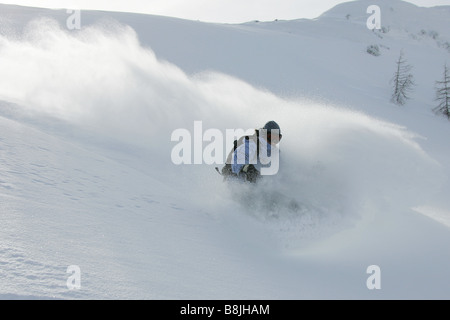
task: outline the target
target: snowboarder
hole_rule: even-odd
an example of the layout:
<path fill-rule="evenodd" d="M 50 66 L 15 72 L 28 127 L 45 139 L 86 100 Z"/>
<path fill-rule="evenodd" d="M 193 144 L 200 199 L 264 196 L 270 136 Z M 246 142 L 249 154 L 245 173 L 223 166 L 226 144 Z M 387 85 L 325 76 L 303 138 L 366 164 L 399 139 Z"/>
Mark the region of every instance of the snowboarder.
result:
<path fill-rule="evenodd" d="M 269 163 L 272 148 L 277 148 L 276 146 L 282 138 L 280 127 L 275 121 L 269 121 L 260 129 L 255 129 L 255 134 L 248 136 L 244 136 L 239 139 L 234 141 L 234 146 L 228 156 L 224 166 L 221 172 L 224 177 L 224 181 L 231 180 L 244 181 L 254 183 L 258 181 L 261 177 L 261 167 L 265 165 L 261 163 Z"/>

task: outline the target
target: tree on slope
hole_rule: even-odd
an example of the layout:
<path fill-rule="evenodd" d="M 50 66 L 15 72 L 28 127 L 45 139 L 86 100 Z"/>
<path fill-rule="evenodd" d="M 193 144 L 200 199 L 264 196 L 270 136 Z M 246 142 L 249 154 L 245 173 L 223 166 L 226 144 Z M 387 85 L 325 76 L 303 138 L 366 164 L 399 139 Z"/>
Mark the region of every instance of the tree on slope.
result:
<path fill-rule="evenodd" d="M 409 98 L 410 100 L 409 94 L 412 90 L 414 85 L 414 78 L 411 72 L 412 66 L 408 64 L 404 56 L 403 51 L 401 51 L 399 58 L 396 63 L 396 71 L 391 81 L 393 85 L 393 92 L 391 98 L 392 102 L 398 105 L 404 105 Z"/>
<path fill-rule="evenodd" d="M 437 107 L 433 109 L 436 113 L 441 113 L 445 115 L 450 121 L 450 71 L 447 65 L 444 65 L 443 81 L 436 81 L 436 99 L 435 99 L 438 103 Z"/>

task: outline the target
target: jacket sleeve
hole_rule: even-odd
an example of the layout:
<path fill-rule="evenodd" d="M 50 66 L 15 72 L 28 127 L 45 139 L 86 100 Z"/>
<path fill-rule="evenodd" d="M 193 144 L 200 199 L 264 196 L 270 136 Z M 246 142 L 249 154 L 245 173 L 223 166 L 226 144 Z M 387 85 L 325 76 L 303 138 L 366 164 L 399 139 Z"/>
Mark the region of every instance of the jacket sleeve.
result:
<path fill-rule="evenodd" d="M 256 164 L 257 160 L 257 147 L 255 142 L 249 139 L 239 146 L 235 151 L 233 155 L 232 168 L 232 173 L 238 174 L 245 165 L 246 164 Z"/>

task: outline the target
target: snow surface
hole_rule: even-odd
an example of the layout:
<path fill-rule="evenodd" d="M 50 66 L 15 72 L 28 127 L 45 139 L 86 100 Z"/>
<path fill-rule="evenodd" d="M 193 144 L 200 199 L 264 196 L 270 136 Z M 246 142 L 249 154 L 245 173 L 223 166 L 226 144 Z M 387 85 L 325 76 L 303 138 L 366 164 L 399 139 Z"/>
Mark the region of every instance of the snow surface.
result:
<path fill-rule="evenodd" d="M 448 195 L 450 171 L 450 121 L 433 113 L 434 82 L 441 79 L 444 63 L 449 61 L 450 7 L 421 8 L 401 1 L 379 0 L 383 31 L 368 31 L 366 8 L 374 1 L 358 1 L 338 5 L 315 20 L 252 22 L 238 25 L 205 23 L 157 16 L 82 10 L 81 30 L 68 30 L 65 23 L 69 15 L 65 10 L 48 10 L 0 4 L 0 299 L 450 299 L 450 201 Z M 280 172 L 253 190 L 245 186 L 227 187 L 211 165 L 174 165 L 170 157 L 172 148 L 171 133 L 180 127 L 192 131 L 195 120 L 201 120 L 205 129 L 259 128 L 268 120 L 278 121 L 283 131 Z M 407 105 L 400 107 L 390 103 L 390 81 L 401 49 L 413 69 L 416 86 Z M 72 290 L 67 287 L 68 267 L 74 265 L 81 267 L 81 288 Z M 381 289 L 369 290 L 367 268 L 374 264 L 381 268 Z M 379 45 L 381 55 L 376 57 L 365 52 L 369 45 Z"/>

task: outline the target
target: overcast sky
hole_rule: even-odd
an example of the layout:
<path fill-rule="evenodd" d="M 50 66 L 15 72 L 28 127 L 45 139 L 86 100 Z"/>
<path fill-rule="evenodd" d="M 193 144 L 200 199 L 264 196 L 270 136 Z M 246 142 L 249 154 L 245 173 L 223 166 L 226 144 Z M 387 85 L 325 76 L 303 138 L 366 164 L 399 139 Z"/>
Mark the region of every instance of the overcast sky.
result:
<path fill-rule="evenodd" d="M 96 9 L 116 11 L 137 12 L 176 17 L 187 19 L 209 22 L 237 23 L 255 20 L 269 21 L 276 19 L 285 20 L 303 18 L 315 18 L 325 11 L 339 3 L 351 1 L 352 0 L 0 0 L 0 3 L 5 3 L 53 8 Z M 450 5 L 450 0 L 403 0 L 422 6 Z"/>

